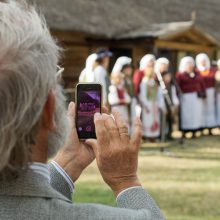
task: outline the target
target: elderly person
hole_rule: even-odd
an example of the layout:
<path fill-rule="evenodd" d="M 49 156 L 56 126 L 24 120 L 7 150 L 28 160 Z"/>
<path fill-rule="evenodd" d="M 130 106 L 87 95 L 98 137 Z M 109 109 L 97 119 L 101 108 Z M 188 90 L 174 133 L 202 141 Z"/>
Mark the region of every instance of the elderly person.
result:
<path fill-rule="evenodd" d="M 78 138 L 74 122 L 75 113 L 74 103 L 70 103 L 67 117 L 64 103 L 65 99 L 58 81 L 60 72 L 55 73 L 59 55 L 59 49 L 52 38 L 45 24 L 31 6 L 21 5 L 15 1 L 7 1 L 7 3 L 0 2 L 0 102 L 0 219 L 52 219 L 56 220 L 67 219 L 164 219 L 158 207 L 148 193 L 142 188 L 137 176 L 137 162 L 138 152 L 141 136 L 141 124 L 137 118 L 134 135 L 129 140 L 128 131 L 119 113 L 114 113 L 115 120 L 107 114 L 95 114 L 95 120 L 97 140 L 87 140 L 86 143 L 81 143 Z M 95 204 L 71 204 L 71 194 L 74 188 L 73 184 L 79 177 L 83 170 L 93 161 L 96 156 L 97 165 L 104 180 L 110 186 L 116 197 L 118 207 L 111 207 Z M 61 146 L 63 146 L 49 165 L 46 164 L 49 157 L 53 156 Z"/>
<path fill-rule="evenodd" d="M 209 130 L 209 134 L 212 135 L 212 131 L 211 129 L 217 126 L 216 118 L 215 105 L 215 74 L 216 70 L 211 67 L 210 60 L 206 53 L 201 53 L 196 56 L 196 62 L 197 70 L 200 74 L 204 81 L 207 95 L 206 100 L 203 107 L 204 111 L 203 116 L 205 120 L 204 123 L 204 128 L 208 128 Z"/>
<path fill-rule="evenodd" d="M 203 109 L 204 105 L 203 104 L 204 100 L 206 97 L 205 86 L 202 78 L 199 73 L 195 72 L 195 63 L 193 58 L 189 56 L 182 58 L 180 62 L 179 71 L 176 76 L 176 80 L 179 87 L 181 91 L 180 96 L 180 129 L 183 133 L 184 137 L 187 132 L 193 132 L 193 137 L 195 137 L 195 133 L 202 128 L 204 124 Z"/>

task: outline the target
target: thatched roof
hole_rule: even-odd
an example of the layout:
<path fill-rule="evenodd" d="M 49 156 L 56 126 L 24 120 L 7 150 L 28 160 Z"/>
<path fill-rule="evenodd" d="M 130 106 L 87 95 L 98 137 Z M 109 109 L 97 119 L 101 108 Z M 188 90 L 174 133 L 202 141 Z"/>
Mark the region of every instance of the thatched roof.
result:
<path fill-rule="evenodd" d="M 45 15 L 50 27 L 54 29 L 63 30 L 70 30 L 84 32 L 92 34 L 101 35 L 108 37 L 115 38 L 131 33 L 136 34 L 145 32 L 151 33 L 153 36 L 165 30 L 166 26 L 159 30 L 158 29 L 162 23 L 190 21 L 192 12 L 196 11 L 196 25 L 201 30 L 211 35 L 220 42 L 220 0 L 35 0 L 36 4 L 39 5 Z"/>
<path fill-rule="evenodd" d="M 171 36 L 181 32 L 184 32 L 194 27 L 194 22 L 192 21 L 184 22 L 172 22 L 166 23 L 152 24 L 143 26 L 136 30 L 132 30 L 129 32 L 124 33 L 116 37 L 119 39 L 128 38 L 136 38 L 149 37 L 153 37 L 166 38 L 167 36 Z"/>

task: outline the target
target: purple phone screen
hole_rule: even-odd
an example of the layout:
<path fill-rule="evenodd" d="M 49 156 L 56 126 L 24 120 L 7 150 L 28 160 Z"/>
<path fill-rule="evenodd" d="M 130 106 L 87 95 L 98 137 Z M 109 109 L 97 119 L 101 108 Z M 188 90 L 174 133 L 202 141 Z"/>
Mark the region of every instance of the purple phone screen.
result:
<path fill-rule="evenodd" d="M 99 91 L 79 91 L 78 93 L 77 112 L 77 131 L 79 135 L 79 137 L 84 138 L 82 137 L 89 138 L 95 138 L 95 130 L 94 119 L 94 115 L 96 112 L 100 112 L 101 100 L 101 95 Z"/>

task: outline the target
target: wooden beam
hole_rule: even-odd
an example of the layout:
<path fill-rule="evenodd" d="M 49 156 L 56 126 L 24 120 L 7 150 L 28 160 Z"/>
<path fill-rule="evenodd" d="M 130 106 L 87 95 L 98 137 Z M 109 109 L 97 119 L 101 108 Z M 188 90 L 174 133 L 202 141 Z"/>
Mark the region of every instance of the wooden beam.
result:
<path fill-rule="evenodd" d="M 202 45 L 198 44 L 194 44 L 182 43 L 173 41 L 157 40 L 155 42 L 155 47 L 159 48 L 170 49 L 186 51 L 204 52 L 212 53 L 212 52 L 218 48 L 215 47 Z"/>

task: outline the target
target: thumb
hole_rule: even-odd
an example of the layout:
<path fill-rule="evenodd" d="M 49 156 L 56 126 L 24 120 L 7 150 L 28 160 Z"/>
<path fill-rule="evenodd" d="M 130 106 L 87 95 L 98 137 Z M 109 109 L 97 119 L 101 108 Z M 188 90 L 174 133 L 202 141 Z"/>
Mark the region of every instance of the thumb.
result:
<path fill-rule="evenodd" d="M 93 150 L 96 156 L 98 153 L 98 144 L 96 139 L 87 139 L 85 142 L 86 144 L 90 146 Z"/>
<path fill-rule="evenodd" d="M 70 102 L 68 106 L 68 116 L 74 117 L 75 115 L 75 103 L 74 102 Z"/>
<path fill-rule="evenodd" d="M 70 102 L 68 108 L 68 110 L 67 115 L 69 119 L 71 124 L 71 128 L 75 128 L 75 103 L 74 102 Z"/>

